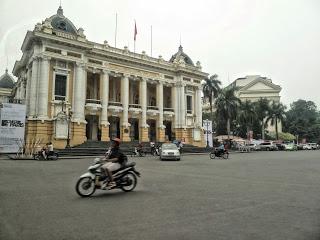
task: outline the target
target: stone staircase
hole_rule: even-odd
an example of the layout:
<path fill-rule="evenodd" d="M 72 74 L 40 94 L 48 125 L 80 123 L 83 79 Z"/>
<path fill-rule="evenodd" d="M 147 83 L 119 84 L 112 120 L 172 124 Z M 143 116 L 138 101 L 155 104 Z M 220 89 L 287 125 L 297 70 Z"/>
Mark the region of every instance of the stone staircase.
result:
<path fill-rule="evenodd" d="M 103 156 L 107 150 L 110 145 L 110 142 L 98 141 L 91 141 L 89 140 L 84 143 L 69 149 L 60 150 L 58 155 L 62 157 L 67 156 Z M 182 153 L 205 153 L 209 151 L 207 148 L 196 147 L 196 146 L 185 144 Z M 130 142 L 122 142 L 121 145 L 121 150 L 122 150 L 124 154 L 131 154 L 134 150 L 135 146 L 137 146 L 139 142 L 137 141 L 134 141 Z M 144 143 L 143 144 L 142 142 L 144 151 L 148 153 L 146 154 L 151 154 L 151 150 L 149 141 Z"/>

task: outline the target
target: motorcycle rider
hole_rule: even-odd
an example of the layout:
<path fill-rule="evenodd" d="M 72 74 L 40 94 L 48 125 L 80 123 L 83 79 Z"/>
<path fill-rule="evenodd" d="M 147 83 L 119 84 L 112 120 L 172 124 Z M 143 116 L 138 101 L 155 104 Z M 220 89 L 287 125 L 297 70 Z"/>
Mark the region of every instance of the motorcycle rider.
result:
<path fill-rule="evenodd" d="M 139 156 L 143 156 L 142 155 L 143 146 L 141 142 L 139 142 L 138 147 L 137 145 L 136 150 L 139 155 Z"/>
<path fill-rule="evenodd" d="M 156 153 L 156 151 L 155 142 L 151 141 L 150 143 L 151 153 L 153 155 L 157 154 Z"/>
<path fill-rule="evenodd" d="M 223 154 L 225 150 L 225 148 L 223 143 L 221 143 L 217 149 L 217 152 L 219 156 Z"/>
<path fill-rule="evenodd" d="M 109 183 L 105 182 L 101 185 L 101 189 L 105 189 L 107 187 L 110 189 L 116 186 L 116 184 L 113 177 L 112 172 L 117 170 L 121 168 L 121 164 L 123 163 L 124 159 L 124 155 L 121 151 L 119 145 L 120 147 L 121 140 L 117 138 L 111 140 L 111 149 L 110 154 L 107 155 L 105 160 L 103 160 L 107 162 L 101 167 L 105 172 L 109 179 Z"/>

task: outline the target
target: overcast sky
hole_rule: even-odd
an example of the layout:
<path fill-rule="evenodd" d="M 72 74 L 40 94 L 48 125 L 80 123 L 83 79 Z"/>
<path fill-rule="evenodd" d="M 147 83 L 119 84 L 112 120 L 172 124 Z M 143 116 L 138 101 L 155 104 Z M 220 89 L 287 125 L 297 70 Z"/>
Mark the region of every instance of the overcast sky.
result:
<path fill-rule="evenodd" d="M 117 12 L 118 18 L 117 47 L 122 48 L 127 45 L 133 51 L 134 20 L 136 20 L 138 32 L 136 46 L 136 52 L 146 51 L 150 55 L 151 24 L 153 29 L 153 57 L 161 55 L 167 60 L 178 50 L 180 38 L 185 52 L 189 55 L 194 62 L 199 60 L 203 67 L 203 71 L 213 74 L 218 74 L 224 86 L 239 77 L 256 74 L 270 78 L 283 89 L 281 93 L 283 103 L 287 105 L 300 98 L 315 101 L 320 108 L 320 0 L 205 0 L 189 1 L 161 0 L 155 1 L 143 0 L 62 0 L 63 14 L 72 21 L 77 28 L 83 27 L 88 40 L 102 43 L 106 39 L 113 47 L 115 43 L 115 17 Z M 15 60 L 20 60 L 21 54 L 20 48 L 27 30 L 33 30 L 35 24 L 56 13 L 60 0 L 0 0 L 0 76 L 4 71 L 8 63 L 8 68 L 11 73 Z"/>

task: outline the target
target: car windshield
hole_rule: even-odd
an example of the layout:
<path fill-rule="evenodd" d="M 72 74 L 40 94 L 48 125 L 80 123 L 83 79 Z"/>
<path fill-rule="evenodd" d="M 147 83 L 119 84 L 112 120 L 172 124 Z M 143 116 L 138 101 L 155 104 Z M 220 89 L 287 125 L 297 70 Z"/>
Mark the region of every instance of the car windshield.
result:
<path fill-rule="evenodd" d="M 166 149 L 175 150 L 177 149 L 177 146 L 174 144 L 163 144 L 162 147 L 162 149 Z"/>

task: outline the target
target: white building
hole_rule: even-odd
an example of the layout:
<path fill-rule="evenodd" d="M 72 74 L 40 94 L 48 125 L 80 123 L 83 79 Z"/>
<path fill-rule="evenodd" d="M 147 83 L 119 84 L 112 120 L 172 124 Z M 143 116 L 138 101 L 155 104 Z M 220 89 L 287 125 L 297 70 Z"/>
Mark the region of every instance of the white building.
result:
<path fill-rule="evenodd" d="M 265 98 L 271 101 L 281 102 L 280 101 L 280 94 L 281 88 L 280 86 L 273 83 L 272 80 L 265 77 L 261 77 L 260 75 L 248 75 L 247 77 L 241 78 L 236 79 L 231 85 L 240 88 L 237 92 L 237 96 L 239 97 L 241 101 L 249 100 L 253 102 L 258 100 L 261 98 Z"/>
<path fill-rule="evenodd" d="M 261 75 L 249 75 L 243 78 L 239 78 L 229 85 L 230 86 L 238 87 L 240 89 L 235 93 L 242 102 L 248 100 L 254 102 L 261 98 L 265 98 L 271 101 L 280 102 L 280 92 L 282 88 L 278 85 L 274 84 L 271 79 L 264 77 L 259 76 Z M 275 132 L 275 126 L 268 123 L 267 130 L 271 132 Z M 281 133 L 282 129 L 281 121 L 278 124 L 278 131 Z"/>
<path fill-rule="evenodd" d="M 111 47 L 106 41 L 102 44 L 90 41 L 86 37 L 82 28 L 77 29 L 71 21 L 64 16 L 62 8 L 60 6 L 56 14 L 36 25 L 33 31 L 28 31 L 23 42 L 21 49 L 23 53 L 21 60 L 16 62 L 12 73 L 18 78 L 15 99 L 25 99 L 27 111 L 26 138 L 28 142 L 34 139 L 43 139 L 43 142 L 52 141 L 57 148 L 63 148 L 66 144 L 66 140 L 70 138 L 72 145 L 80 144 L 88 140 L 95 140 L 108 141 L 113 137 L 119 137 L 124 141 L 138 140 L 144 142 L 151 140 L 162 142 L 166 140 L 182 139 L 187 143 L 200 146 L 204 145 L 202 128 L 201 81 L 209 75 L 201 71 L 200 62 L 194 63 L 180 46 L 178 51 L 168 62 L 161 57 L 155 58 L 148 56 L 145 52 L 141 54 L 133 53 L 126 47 L 122 49 Z"/>

